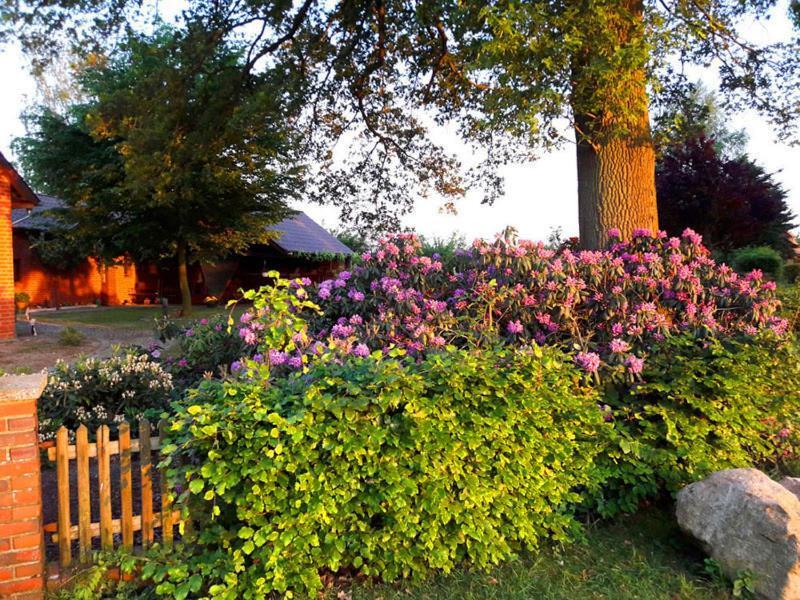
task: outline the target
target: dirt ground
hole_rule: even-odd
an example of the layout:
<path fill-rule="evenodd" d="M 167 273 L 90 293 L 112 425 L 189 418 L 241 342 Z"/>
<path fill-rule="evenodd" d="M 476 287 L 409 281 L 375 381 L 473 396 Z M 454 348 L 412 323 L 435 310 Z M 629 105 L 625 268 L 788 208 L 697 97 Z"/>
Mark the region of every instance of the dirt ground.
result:
<path fill-rule="evenodd" d="M 17 339 L 0 342 L 0 373 L 25 373 L 36 372 L 54 365 L 57 359 L 61 358 L 69 362 L 82 355 L 95 356 L 106 356 L 112 353 L 114 344 L 126 345 L 135 344 L 146 346 L 154 340 L 149 332 L 113 327 L 87 326 L 74 327 L 83 334 L 85 339 L 79 346 L 64 346 L 59 341 L 59 334 L 63 326 L 41 323 L 37 325 L 37 336 L 32 336 L 27 323 L 17 322 Z"/>

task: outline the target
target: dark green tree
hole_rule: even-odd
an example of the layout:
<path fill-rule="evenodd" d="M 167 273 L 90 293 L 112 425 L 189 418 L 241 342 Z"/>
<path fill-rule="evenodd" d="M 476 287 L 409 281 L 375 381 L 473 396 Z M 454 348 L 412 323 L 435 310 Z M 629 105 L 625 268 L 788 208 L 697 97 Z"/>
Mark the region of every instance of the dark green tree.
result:
<path fill-rule="evenodd" d="M 123 255 L 137 260 L 170 257 L 177 261 L 184 313 L 191 313 L 191 296 L 186 269 L 191 261 L 212 260 L 268 239 L 268 225 L 287 216 L 286 201 L 300 190 L 300 163 L 290 134 L 282 119 L 290 119 L 294 109 L 286 101 L 275 73 L 243 73 L 247 49 L 201 31 L 160 28 L 152 35 L 130 35 L 111 57 L 95 56 L 78 78 L 87 102 L 71 108 L 66 116 L 42 109 L 28 116 L 29 133 L 15 144 L 26 173 L 34 184 L 65 199 L 70 207 L 59 215 L 64 235 L 88 247 L 91 253 L 111 261 Z"/>
<path fill-rule="evenodd" d="M 301 0 L 290 2 L 191 0 L 180 16 L 181 28 L 203 30 L 211 39 L 240 40 L 247 48 L 241 66 L 243 73 L 275 73 L 282 83 L 281 97 L 293 96 L 306 108 L 293 125 L 304 132 L 304 152 L 315 160 L 314 196 L 340 204 L 346 214 L 361 215 L 361 224 L 373 230 L 392 209 L 406 209 L 417 195 L 432 190 L 453 197 L 483 185 L 489 202 L 501 189 L 496 167 L 508 161 L 528 159 L 539 150 L 576 138 L 580 228 L 584 246 L 602 245 L 608 227 L 617 226 L 627 235 L 636 227 L 656 228 L 655 157 L 649 117 L 650 99 L 685 81 L 675 62 L 718 66 L 723 91 L 731 108 L 752 107 L 770 116 L 786 138 L 797 134 L 800 63 L 797 38 L 762 45 L 748 41 L 741 28 L 752 19 L 766 19 L 778 0 L 537 0 L 525 2 L 461 0 Z M 3 21 L 6 35 L 17 35 L 30 52 L 46 57 L 50 38 L 65 31 L 85 47 L 107 48 L 120 28 L 146 22 L 141 3 L 127 0 L 32 0 L 8 5 Z M 455 123 L 463 140 L 483 149 L 477 170 L 467 171 L 437 141 L 430 123 Z M 335 151 L 339 140 L 351 142 L 345 152 Z"/>

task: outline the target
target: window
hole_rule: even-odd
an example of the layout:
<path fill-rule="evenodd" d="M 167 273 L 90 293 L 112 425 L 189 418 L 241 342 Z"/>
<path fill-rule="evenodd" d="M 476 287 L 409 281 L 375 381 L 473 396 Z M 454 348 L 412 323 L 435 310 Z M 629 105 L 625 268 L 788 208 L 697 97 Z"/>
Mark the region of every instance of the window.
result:
<path fill-rule="evenodd" d="M 21 277 L 21 259 L 17 258 L 13 258 L 13 267 L 14 281 L 16 282 L 20 281 Z"/>

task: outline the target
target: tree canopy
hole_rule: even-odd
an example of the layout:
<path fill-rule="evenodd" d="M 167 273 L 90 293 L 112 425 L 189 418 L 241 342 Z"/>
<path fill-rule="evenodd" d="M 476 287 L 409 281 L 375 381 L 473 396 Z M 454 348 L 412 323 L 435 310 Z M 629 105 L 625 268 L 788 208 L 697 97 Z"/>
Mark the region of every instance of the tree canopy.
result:
<path fill-rule="evenodd" d="M 279 95 L 303 106 L 292 126 L 303 134 L 302 150 L 315 166 L 308 194 L 338 204 L 364 226 L 375 227 L 410 207 L 415 198 L 433 191 L 451 198 L 480 187 L 488 203 L 503 189 L 496 168 L 507 161 L 525 160 L 570 138 L 572 129 L 578 144 L 578 170 L 582 235 L 590 246 L 603 242 L 601 229 L 619 219 L 625 232 L 636 225 L 656 225 L 652 146 L 648 116 L 649 99 L 685 82 L 678 65 L 685 63 L 716 66 L 730 108 L 752 107 L 769 116 L 781 138 L 796 139 L 800 88 L 800 46 L 797 38 L 757 44 L 742 33 L 754 20 L 766 19 L 778 0 L 538 0 L 521 3 L 442 0 L 355 0 L 286 2 L 191 0 L 180 14 L 180 28 L 204 32 L 209 39 L 235 41 L 242 46 L 241 72 L 281 83 Z M 64 35 L 84 46 L 110 53 L 117 32 L 145 23 L 148 4 L 126 0 L 33 0 L 5 6 L 5 35 L 17 35 L 30 52 L 46 58 L 53 38 Z M 437 138 L 435 124 L 455 124 L 463 141 L 481 150 L 480 160 L 469 170 Z M 630 175 L 612 167 L 622 159 L 638 166 Z"/>
<path fill-rule="evenodd" d="M 269 225 L 288 215 L 286 200 L 296 195 L 301 185 L 299 161 L 290 132 L 280 115 L 290 119 L 293 109 L 278 88 L 275 72 L 243 74 L 244 47 L 207 38 L 205 31 L 177 31 L 162 27 L 150 35 L 130 35 L 112 57 L 99 56 L 81 72 L 80 85 L 88 100 L 61 115 L 44 108 L 28 115 L 29 132 L 15 143 L 24 168 L 34 184 L 67 200 L 70 209 L 60 215 L 70 239 L 88 245 L 90 253 L 112 260 L 123 255 L 139 260 L 174 257 L 184 272 L 188 260 L 209 260 L 245 250 L 251 243 L 267 241 Z M 184 306 L 189 311 L 188 282 L 181 278 Z"/>
<path fill-rule="evenodd" d="M 729 158 L 720 155 L 713 139 L 700 135 L 685 140 L 667 147 L 657 163 L 656 180 L 658 195 L 659 218 L 663 228 L 672 235 L 679 235 L 687 226 L 703 235 L 704 243 L 713 249 L 725 252 L 741 247 L 766 245 L 785 252 L 787 248 L 786 234 L 792 227 L 793 216 L 786 203 L 787 192 L 775 181 L 773 176 L 745 155 Z"/>

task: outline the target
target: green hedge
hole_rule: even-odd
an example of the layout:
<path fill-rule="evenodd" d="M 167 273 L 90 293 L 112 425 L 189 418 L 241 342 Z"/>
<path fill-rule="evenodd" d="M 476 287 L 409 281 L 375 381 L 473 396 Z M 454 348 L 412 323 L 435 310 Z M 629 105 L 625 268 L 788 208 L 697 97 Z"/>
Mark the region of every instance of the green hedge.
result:
<path fill-rule="evenodd" d="M 796 446 L 800 412 L 800 348 L 795 340 L 780 341 L 767 339 L 743 341 L 700 340 L 688 335 L 668 338 L 647 360 L 642 383 L 608 393 L 605 398 L 614 411 L 614 442 L 601 461 L 606 467 L 602 492 L 597 499 L 598 509 L 605 514 L 635 510 L 640 500 L 664 490 L 672 492 L 717 470 L 754 465 L 772 465 L 780 461 L 783 453 Z"/>
<path fill-rule="evenodd" d="M 165 449 L 179 477 L 188 481 L 186 502 L 200 524 L 192 569 L 203 574 L 203 587 L 213 598 L 261 598 L 270 591 L 311 593 L 320 587 L 319 571 L 349 569 L 390 581 L 401 576 L 420 576 L 436 568 L 446 571 L 463 562 L 483 568 L 535 547 L 543 539 L 567 540 L 580 530 L 573 512 L 584 490 L 599 479 L 594 458 L 603 448 L 605 425 L 596 392 L 585 386 L 568 356 L 554 349 L 536 349 L 524 353 L 502 348 L 488 352 L 453 350 L 433 355 L 418 363 L 377 356 L 317 365 L 308 374 L 267 385 L 263 382 L 205 382 L 195 391 L 174 425 L 173 443 Z M 159 592 L 170 596 L 182 584 L 148 569 L 159 583 Z M 189 581 L 185 568 L 180 578 Z"/>
<path fill-rule="evenodd" d="M 741 273 L 746 273 L 758 269 L 770 275 L 774 278 L 778 278 L 782 273 L 784 261 L 780 254 L 773 248 L 765 246 L 742 248 L 733 252 L 731 256 L 731 261 L 734 268 Z"/>

